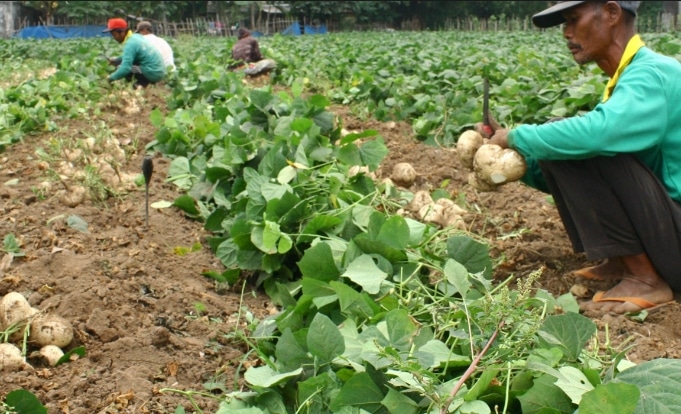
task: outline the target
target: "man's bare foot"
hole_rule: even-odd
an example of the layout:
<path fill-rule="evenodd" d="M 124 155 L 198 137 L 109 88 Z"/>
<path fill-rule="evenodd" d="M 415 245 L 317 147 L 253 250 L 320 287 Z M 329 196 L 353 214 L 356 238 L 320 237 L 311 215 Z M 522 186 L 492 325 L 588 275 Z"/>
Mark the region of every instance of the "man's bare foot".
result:
<path fill-rule="evenodd" d="M 581 306 L 582 310 L 589 310 L 603 312 L 610 312 L 620 314 L 641 311 L 639 310 L 647 309 L 673 301 L 674 297 L 673 293 L 670 287 L 664 282 L 659 285 L 651 286 L 631 276 L 626 276 L 620 283 L 611 289 L 605 292 L 597 292 L 592 301 L 587 302 Z"/>
<path fill-rule="evenodd" d="M 672 290 L 665 280 L 660 277 L 645 254 L 632 256 L 623 256 L 621 262 L 627 272 L 622 275 L 622 281 L 606 292 L 599 292 L 594 296 L 593 300 L 582 305 L 582 310 L 591 310 L 603 312 L 622 313 L 635 312 L 671 302 L 675 298 Z"/>
<path fill-rule="evenodd" d="M 577 270 L 572 273 L 575 275 L 586 279 L 599 280 L 611 280 L 613 281 L 622 279 L 626 271 L 626 268 L 620 257 L 615 257 L 604 260 L 604 262 L 598 265 Z"/>

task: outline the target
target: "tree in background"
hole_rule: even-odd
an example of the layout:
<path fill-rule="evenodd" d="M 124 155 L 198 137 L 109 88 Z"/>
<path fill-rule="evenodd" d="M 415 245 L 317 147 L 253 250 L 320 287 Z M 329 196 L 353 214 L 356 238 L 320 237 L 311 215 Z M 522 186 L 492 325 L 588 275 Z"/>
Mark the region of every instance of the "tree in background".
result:
<path fill-rule="evenodd" d="M 406 22 L 418 22 L 418 27 L 425 29 L 437 30 L 445 27 L 448 20 L 455 19 L 481 19 L 526 18 L 542 10 L 555 2 L 551 1 L 449 1 L 451 2 L 414 0 L 408 1 L 366 1 L 356 2 L 334 1 L 301 1 L 291 0 L 291 14 L 302 21 L 312 22 L 316 21 L 340 23 L 344 16 L 351 15 L 355 16 L 357 23 L 380 23 L 397 28 L 401 27 Z M 643 1 L 640 7 L 639 12 L 641 23 L 656 22 L 662 10 L 662 1 Z"/>
<path fill-rule="evenodd" d="M 99 2 L 97 3 L 85 1 L 63 1 L 61 2 L 56 2 L 59 6 L 56 11 L 58 15 L 67 17 L 70 19 L 74 20 L 80 24 L 104 21 L 111 16 L 109 9 L 112 7 L 108 1 Z"/>
<path fill-rule="evenodd" d="M 205 12 L 206 2 L 184 1 L 112 1 L 112 6 L 117 10 L 123 11 L 126 16 L 138 16 L 147 20 L 157 20 L 161 21 L 170 20 L 183 20 L 185 15 L 189 13 L 196 13 L 196 8 Z M 202 3 L 197 5 L 196 3 Z"/>
<path fill-rule="evenodd" d="M 123 17 L 130 16 L 139 17 L 151 20 L 183 20 L 186 15 L 196 14 L 198 8 L 200 13 L 205 13 L 206 1 L 99 1 L 95 2 L 87 1 L 22 1 L 22 4 L 42 13 L 44 22 L 48 24 L 53 24 L 54 16 L 62 16 L 66 17 L 75 24 L 96 23 L 105 23 L 109 17 Z"/>
<path fill-rule="evenodd" d="M 657 22 L 663 10 L 662 7 L 663 1 L 642 1 L 638 11 L 638 19 L 639 30 L 644 31 L 655 30 L 657 27 Z"/>
<path fill-rule="evenodd" d="M 111 17 L 133 16 L 151 20 L 179 22 L 190 18 L 205 17 L 219 17 L 222 21 L 241 22 L 252 27 L 257 26 L 263 5 L 279 6 L 287 3 L 290 7 L 290 16 L 304 23 L 335 23 L 351 28 L 358 24 L 374 24 L 399 28 L 405 23 L 418 23 L 407 26 L 438 31 L 446 26 L 448 21 L 454 19 L 482 19 L 525 18 L 543 9 L 554 2 L 546 1 L 425 1 L 420 0 L 390 1 L 292 1 L 92 1 L 21 1 L 22 4 L 40 12 L 44 23 L 52 25 L 55 15 L 69 18 L 74 24 L 95 23 L 101 24 Z M 654 29 L 662 11 L 662 1 L 643 1 L 639 10 L 641 30 Z"/>
<path fill-rule="evenodd" d="M 298 1 L 294 0 L 290 2 L 292 15 L 302 20 L 309 21 L 329 21 L 338 23 L 342 16 L 349 14 L 355 15 L 357 23 L 381 23 L 395 27 L 401 27 L 404 22 L 418 22 L 419 27 L 433 29 L 439 29 L 443 27 L 448 19 L 467 18 L 487 19 L 493 16 L 498 18 L 505 17 L 525 17 L 546 8 L 547 2 L 523 1 L 462 1 L 450 2 L 414 0 L 408 1 L 364 1 L 360 2 L 326 1 Z"/>
<path fill-rule="evenodd" d="M 544 9 L 547 5 L 547 2 L 525 1 L 462 1 L 442 3 L 433 1 L 410 1 L 409 5 L 415 13 L 422 9 L 424 19 L 434 25 L 443 24 L 443 19 L 450 18 L 468 18 L 487 19 L 493 17 L 514 17 L 519 18 L 526 17 Z"/>
<path fill-rule="evenodd" d="M 361 24 L 391 21 L 399 17 L 397 9 L 404 3 L 409 3 L 404 1 L 360 1 L 356 2 L 348 1 L 295 1 L 290 1 L 291 15 L 305 22 L 320 22 L 333 21 L 340 22 L 347 16 L 353 16 L 354 21 Z"/>
<path fill-rule="evenodd" d="M 45 24 L 52 25 L 54 20 L 54 16 L 58 7 L 60 2 L 56 1 L 22 1 L 22 4 L 33 9 L 38 11 L 42 14 L 42 18 Z"/>

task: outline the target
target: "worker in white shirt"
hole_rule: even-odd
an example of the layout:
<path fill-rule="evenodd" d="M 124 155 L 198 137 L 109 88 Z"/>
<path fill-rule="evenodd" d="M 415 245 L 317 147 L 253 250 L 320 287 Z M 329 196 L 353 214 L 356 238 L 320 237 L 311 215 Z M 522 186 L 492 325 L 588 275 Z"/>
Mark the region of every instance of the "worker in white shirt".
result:
<path fill-rule="evenodd" d="M 153 26 L 151 22 L 147 21 L 142 21 L 137 24 L 136 32 L 143 35 L 159 52 L 163 59 L 165 65 L 173 70 L 175 69 L 173 50 L 166 40 L 157 36 L 153 32 Z"/>

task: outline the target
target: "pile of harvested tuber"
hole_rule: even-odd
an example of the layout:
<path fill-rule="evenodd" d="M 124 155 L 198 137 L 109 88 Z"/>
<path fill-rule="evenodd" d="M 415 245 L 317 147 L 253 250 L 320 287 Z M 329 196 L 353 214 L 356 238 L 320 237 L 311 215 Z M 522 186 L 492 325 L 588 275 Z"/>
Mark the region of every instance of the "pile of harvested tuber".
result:
<path fill-rule="evenodd" d="M 516 181 L 523 177 L 527 169 L 525 161 L 522 155 L 513 149 L 504 149 L 497 145 L 485 143 L 482 135 L 473 130 L 466 130 L 458 139 L 456 148 L 461 164 L 471 171 L 468 178 L 468 182 L 479 191 L 494 191 L 500 186 L 509 182 Z"/>
<path fill-rule="evenodd" d="M 468 212 L 449 199 L 443 198 L 434 201 L 428 191 L 421 190 L 415 192 L 411 200 L 404 208 L 399 210 L 398 214 L 405 216 L 412 216 L 417 220 L 428 223 L 436 224 L 444 228 L 451 227 L 462 230 L 466 228 L 466 224 L 462 216 Z M 408 188 L 413 186 L 418 175 L 412 164 L 403 162 L 395 165 L 390 176 L 390 180 L 400 187 Z"/>
<path fill-rule="evenodd" d="M 446 198 L 433 199 L 429 191 L 421 190 L 414 192 L 410 189 L 418 185 L 419 174 L 411 164 L 406 162 L 401 162 L 394 165 L 389 177 L 380 180 L 377 176 L 381 175 L 380 168 L 377 173 L 370 172 L 367 167 L 354 166 L 348 169 L 347 177 L 353 177 L 362 173 L 376 182 L 380 181 L 380 185 L 384 188 L 392 188 L 404 203 L 403 207 L 396 211 L 398 215 L 426 223 L 434 224 L 444 228 L 452 228 L 464 231 L 467 227 L 463 217 L 468 212 L 450 199 Z"/>
<path fill-rule="evenodd" d="M 37 309 L 32 307 L 23 295 L 17 292 L 10 292 L 0 299 L 0 338 L 4 339 L 0 345 L 0 371 L 9 370 L 33 369 L 26 361 L 26 357 L 21 350 L 32 349 L 37 350 L 28 357 L 41 360 L 49 366 L 55 366 L 64 354 L 62 349 L 72 342 L 74 334 L 72 325 L 65 319 L 57 315 L 44 313 Z"/>
<path fill-rule="evenodd" d="M 468 212 L 449 199 L 443 198 L 434 201 L 428 191 L 420 190 L 415 193 L 411 202 L 404 207 L 405 211 L 413 213 L 417 219 L 424 222 L 437 224 L 443 227 L 451 227 L 462 230 L 466 230 L 466 224 L 462 216 Z"/>
<path fill-rule="evenodd" d="M 106 199 L 110 193 L 117 193 L 133 191 L 137 188 L 135 182 L 137 175 L 120 171 L 118 167 L 126 162 L 126 153 L 118 139 L 113 136 L 97 140 L 91 137 L 77 140 L 74 148 L 63 149 L 63 159 L 52 164 L 45 160 L 37 162 L 37 168 L 46 172 L 51 171 L 57 174 L 63 189 L 56 189 L 51 181 L 44 181 L 37 186 L 43 196 L 47 196 L 53 193 L 64 206 L 75 207 L 94 197 L 99 200 Z M 88 181 L 93 182 L 93 176 L 100 182 L 102 186 L 85 185 Z M 111 130 L 112 134 L 119 131 Z M 94 193 L 96 188 L 100 193 Z M 92 175 L 88 178 L 88 171 Z"/>

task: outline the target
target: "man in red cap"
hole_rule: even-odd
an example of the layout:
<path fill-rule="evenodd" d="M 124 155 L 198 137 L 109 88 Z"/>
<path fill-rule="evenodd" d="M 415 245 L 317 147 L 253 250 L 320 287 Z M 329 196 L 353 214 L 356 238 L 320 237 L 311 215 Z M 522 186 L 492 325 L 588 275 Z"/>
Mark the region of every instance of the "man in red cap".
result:
<path fill-rule="evenodd" d="M 497 129 L 489 143 L 515 149 L 524 156 L 528 164 L 528 172 L 522 181 L 551 194 L 575 251 L 585 253 L 587 259 L 600 261 L 597 265 L 574 271 L 580 277 L 612 281 L 610 289 L 596 293 L 592 300 L 582 304 L 582 309 L 601 312 L 625 313 L 649 309 L 674 300 L 674 291 L 681 291 L 681 145 L 681 65 L 676 59 L 658 54 L 647 48 L 636 31 L 635 18 L 640 1 L 568 1 L 559 3 L 532 17 L 538 27 L 549 27 L 563 24 L 563 37 L 575 61 L 580 64 L 595 62 L 610 78 L 601 101 L 587 114 L 540 125 L 522 125 L 512 129 Z"/>
<path fill-rule="evenodd" d="M 119 58 L 115 58 L 109 59 L 109 62 L 118 68 L 108 77 L 109 82 L 124 78 L 129 81 L 134 81 L 133 87 L 145 87 L 151 83 L 156 83 L 164 78 L 166 71 L 162 56 L 155 47 L 140 34 L 134 33 L 129 29 L 126 20 L 119 18 L 113 18 L 108 21 L 107 29 L 102 32 L 110 32 L 113 38 L 119 43 L 124 44 L 123 55 Z"/>

